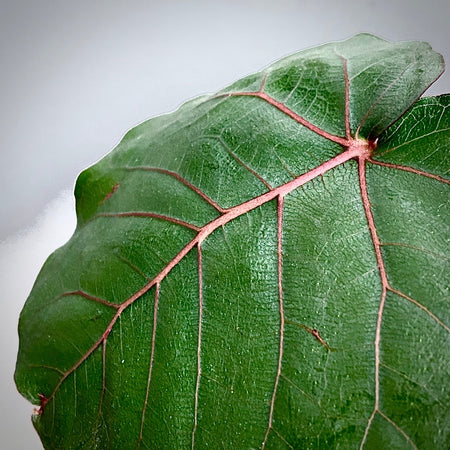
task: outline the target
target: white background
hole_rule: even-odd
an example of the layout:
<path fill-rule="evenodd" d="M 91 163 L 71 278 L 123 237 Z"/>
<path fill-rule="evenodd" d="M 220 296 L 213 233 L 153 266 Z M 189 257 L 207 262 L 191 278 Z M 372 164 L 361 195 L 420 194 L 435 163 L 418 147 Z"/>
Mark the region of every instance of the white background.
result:
<path fill-rule="evenodd" d="M 16 329 L 18 316 L 40 268 L 48 254 L 71 236 L 75 222 L 71 192 L 78 173 L 111 150 L 127 130 L 151 116 L 172 110 L 191 97 L 215 91 L 241 77 L 256 71 L 283 56 L 301 49 L 334 40 L 341 40 L 363 30 L 391 40 L 426 40 L 450 62 L 449 0 L 381 0 L 377 1 L 295 0 L 159 1 L 100 1 L 0 0 L 0 290 L 1 294 L 0 345 L 3 362 L 0 366 L 0 432 L 2 449 L 38 449 L 42 446 L 30 423 L 31 405 L 17 394 L 12 380 L 18 342 Z M 431 88 L 430 94 L 450 92 L 450 74 L 446 74 Z"/>

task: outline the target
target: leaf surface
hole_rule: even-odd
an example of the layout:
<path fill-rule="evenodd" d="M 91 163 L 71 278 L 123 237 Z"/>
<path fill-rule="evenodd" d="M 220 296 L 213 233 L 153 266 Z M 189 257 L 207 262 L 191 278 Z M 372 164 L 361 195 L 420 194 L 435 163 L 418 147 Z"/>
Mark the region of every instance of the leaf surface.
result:
<path fill-rule="evenodd" d="M 115 150 L 79 176 L 75 189 L 78 226 L 71 240 L 47 259 L 22 312 L 19 325 L 20 345 L 15 376 L 19 391 L 39 408 L 32 420 L 46 448 L 381 448 L 444 448 L 449 437 L 448 428 L 448 288 L 450 95 L 416 100 L 443 70 L 442 58 L 423 42 L 391 43 L 367 34 L 325 45 L 287 57 L 213 95 L 194 99 L 170 114 L 156 117 L 129 131 Z"/>

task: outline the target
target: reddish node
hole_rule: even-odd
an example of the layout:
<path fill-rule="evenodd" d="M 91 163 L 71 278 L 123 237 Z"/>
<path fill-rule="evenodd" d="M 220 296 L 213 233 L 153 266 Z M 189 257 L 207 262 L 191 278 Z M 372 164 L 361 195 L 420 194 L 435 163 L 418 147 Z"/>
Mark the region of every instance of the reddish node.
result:
<path fill-rule="evenodd" d="M 43 412 L 45 407 L 49 400 L 45 395 L 39 393 L 38 396 L 40 400 L 40 406 L 37 412 L 38 415 L 41 415 Z"/>
<path fill-rule="evenodd" d="M 358 159 L 366 160 L 370 159 L 376 147 L 376 141 L 373 141 L 360 138 L 353 138 L 349 140 L 348 148 L 356 151 L 358 156 L 355 158 Z"/>

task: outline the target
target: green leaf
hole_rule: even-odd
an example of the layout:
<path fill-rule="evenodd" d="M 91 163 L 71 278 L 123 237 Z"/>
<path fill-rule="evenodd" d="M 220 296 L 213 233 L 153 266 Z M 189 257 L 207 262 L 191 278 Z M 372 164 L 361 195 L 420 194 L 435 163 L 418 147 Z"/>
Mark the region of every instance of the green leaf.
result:
<path fill-rule="evenodd" d="M 173 113 L 154 118 L 129 131 L 115 150 L 79 176 L 76 187 L 78 226 L 71 240 L 48 258 L 22 311 L 19 325 L 20 345 L 15 376 L 19 392 L 39 407 L 32 419 L 45 448 L 445 448 L 449 441 L 448 283 L 449 195 L 450 95 L 416 100 L 443 70 L 443 59 L 422 42 L 391 43 L 367 34 L 297 53 L 239 81 L 217 94 L 192 100 Z"/>

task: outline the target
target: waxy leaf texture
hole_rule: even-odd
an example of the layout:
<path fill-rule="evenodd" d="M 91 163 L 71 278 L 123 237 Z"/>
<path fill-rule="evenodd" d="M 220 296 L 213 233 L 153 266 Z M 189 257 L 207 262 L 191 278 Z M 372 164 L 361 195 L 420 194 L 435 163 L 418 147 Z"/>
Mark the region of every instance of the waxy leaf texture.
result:
<path fill-rule="evenodd" d="M 449 443 L 449 323 L 448 292 L 450 95 L 418 99 L 443 70 L 443 58 L 423 42 L 392 43 L 364 33 L 342 42 L 328 44 L 289 56 L 219 92 L 187 102 L 176 111 L 145 122 L 128 132 L 115 150 L 79 176 L 75 189 L 78 226 L 71 239 L 48 258 L 22 311 L 19 325 L 20 345 L 15 376 L 19 391 L 37 407 L 32 420 L 46 448 L 166 448 L 291 449 L 348 448 L 447 448 Z"/>

